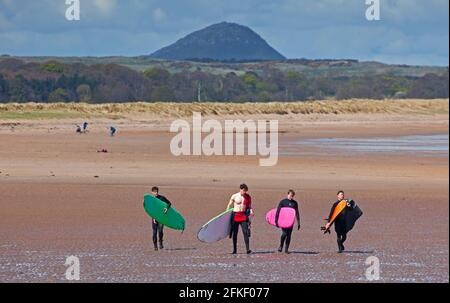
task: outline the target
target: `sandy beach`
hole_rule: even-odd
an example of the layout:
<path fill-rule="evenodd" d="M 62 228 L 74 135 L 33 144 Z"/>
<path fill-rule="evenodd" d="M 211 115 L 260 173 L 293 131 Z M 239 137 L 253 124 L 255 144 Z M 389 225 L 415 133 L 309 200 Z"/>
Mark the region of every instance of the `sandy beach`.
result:
<path fill-rule="evenodd" d="M 323 150 L 318 143 L 296 144 L 302 140 L 338 138 L 356 139 L 393 138 L 412 136 L 446 135 L 448 144 L 449 113 L 428 115 L 403 114 L 305 115 L 234 115 L 234 119 L 278 119 L 280 127 L 280 159 L 275 167 L 259 167 L 257 157 L 196 156 L 174 157 L 168 147 L 173 136 L 169 131 L 170 119 L 142 118 L 126 119 L 91 118 L 89 134 L 75 135 L 73 123 L 81 123 L 80 119 L 36 120 L 0 120 L 0 282 L 65 282 L 66 256 L 74 255 L 81 259 L 81 282 L 365 282 L 366 259 L 371 256 L 379 257 L 381 267 L 381 282 L 449 282 L 449 168 L 448 151 L 420 151 L 414 149 L 398 152 L 353 152 L 347 149 Z M 231 241 L 227 239 L 215 244 L 202 244 L 196 238 L 198 229 L 211 218 L 224 210 L 230 197 L 243 181 L 249 185 L 256 214 L 252 227 L 251 246 L 255 254 L 246 256 L 241 233 L 239 237 L 239 255 L 231 256 Z M 142 197 L 156 184 L 187 220 L 187 229 L 182 233 L 166 229 L 166 250 L 153 252 L 150 219 L 142 208 Z M 323 235 L 320 228 L 340 188 L 358 203 L 365 213 L 349 236 L 346 253 L 337 255 L 335 235 Z M 300 204 L 302 230 L 294 232 L 291 256 L 277 253 L 280 231 L 265 222 L 265 213 L 276 206 L 290 188 L 297 191 L 296 199 Z M 108 136 L 107 127 L 114 124 L 120 129 L 116 137 Z M 104 148 L 109 153 L 97 153 Z"/>

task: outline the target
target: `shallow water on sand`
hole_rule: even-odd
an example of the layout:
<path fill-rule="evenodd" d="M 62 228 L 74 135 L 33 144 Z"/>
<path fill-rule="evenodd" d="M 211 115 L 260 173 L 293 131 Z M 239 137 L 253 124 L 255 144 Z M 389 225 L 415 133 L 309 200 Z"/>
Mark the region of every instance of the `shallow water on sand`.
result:
<path fill-rule="evenodd" d="M 331 138 L 309 139 L 294 142 L 293 144 L 288 144 L 291 148 L 295 146 L 300 147 L 316 147 L 323 151 L 341 151 L 359 153 L 400 153 L 431 154 L 437 156 L 448 156 L 449 152 L 449 134 L 439 134 L 435 135 L 421 135 L 394 137 L 364 138 Z"/>

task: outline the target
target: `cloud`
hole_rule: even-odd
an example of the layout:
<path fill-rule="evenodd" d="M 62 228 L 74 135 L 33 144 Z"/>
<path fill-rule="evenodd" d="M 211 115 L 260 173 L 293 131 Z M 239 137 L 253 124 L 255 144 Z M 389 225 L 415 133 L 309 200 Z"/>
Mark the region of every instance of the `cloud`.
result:
<path fill-rule="evenodd" d="M 109 16 L 115 9 L 117 6 L 117 0 L 94 0 L 94 4 L 99 10 L 101 14 L 105 16 Z"/>
<path fill-rule="evenodd" d="M 4 31 L 11 28 L 12 26 L 12 25 L 7 18 L 3 15 L 2 11 L 0 11 L 0 31 Z"/>
<path fill-rule="evenodd" d="M 6 8 L 12 8 L 14 4 L 17 1 L 9 0 L 0 0 L 0 5 Z"/>
<path fill-rule="evenodd" d="M 160 8 L 156 8 L 152 13 L 152 19 L 157 23 L 165 21 L 167 19 L 167 15 L 164 10 L 163 10 Z"/>

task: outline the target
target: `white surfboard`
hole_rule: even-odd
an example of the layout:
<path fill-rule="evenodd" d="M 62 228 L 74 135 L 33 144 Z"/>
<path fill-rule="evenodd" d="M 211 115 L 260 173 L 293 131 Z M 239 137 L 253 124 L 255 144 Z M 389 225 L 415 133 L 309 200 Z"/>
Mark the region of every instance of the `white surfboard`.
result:
<path fill-rule="evenodd" d="M 224 212 L 212 219 L 204 225 L 201 228 L 198 233 L 198 239 L 202 242 L 208 243 L 212 243 L 217 242 L 228 237 L 230 232 L 231 226 L 231 219 L 232 209 L 230 209 Z"/>

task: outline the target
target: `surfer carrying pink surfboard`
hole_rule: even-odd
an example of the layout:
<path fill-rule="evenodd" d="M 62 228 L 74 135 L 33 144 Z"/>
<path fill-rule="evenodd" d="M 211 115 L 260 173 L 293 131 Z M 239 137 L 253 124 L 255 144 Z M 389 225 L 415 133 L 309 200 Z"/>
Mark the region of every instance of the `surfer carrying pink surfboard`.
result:
<path fill-rule="evenodd" d="M 299 211 L 298 202 L 294 200 L 295 195 L 295 191 L 291 189 L 288 191 L 287 198 L 283 199 L 279 204 L 277 210 L 275 221 L 276 226 L 279 227 L 280 213 L 283 208 L 291 208 L 295 210 L 295 214 L 297 222 L 297 228 L 299 231 L 301 227 L 300 222 L 300 218 Z M 291 242 L 291 238 L 294 226 L 286 228 L 282 228 L 282 232 L 279 250 L 277 251 L 282 252 L 284 247 L 285 249 L 285 253 L 289 255 L 289 247 Z"/>
<path fill-rule="evenodd" d="M 241 184 L 239 192 L 231 196 L 230 200 L 227 206 L 227 210 L 233 207 L 233 212 L 231 218 L 231 223 L 230 236 L 233 241 L 233 250 L 232 254 L 237 254 L 237 239 L 240 225 L 242 230 L 246 247 L 247 254 L 251 254 L 250 245 L 250 236 L 249 232 L 250 218 L 253 214 L 252 201 L 251 197 L 248 193 L 248 186 L 245 184 Z"/>

